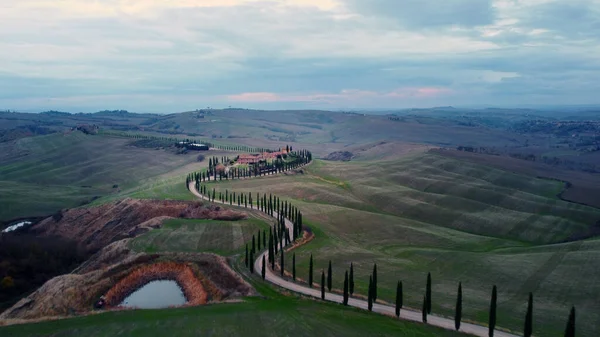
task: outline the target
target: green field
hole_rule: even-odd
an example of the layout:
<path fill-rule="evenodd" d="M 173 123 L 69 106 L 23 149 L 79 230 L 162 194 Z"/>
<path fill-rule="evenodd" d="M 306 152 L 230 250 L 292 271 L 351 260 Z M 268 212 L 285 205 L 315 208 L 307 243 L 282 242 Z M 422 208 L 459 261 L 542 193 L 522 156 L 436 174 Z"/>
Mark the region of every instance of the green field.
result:
<path fill-rule="evenodd" d="M 183 177 L 190 172 L 204 167 L 208 163 L 196 161 L 197 153 L 178 155 L 170 151 L 135 147 L 130 145 L 133 139 L 95 135 L 86 135 L 80 132 L 74 132 L 69 134 L 58 133 L 45 136 L 30 137 L 0 144 L 0 205 L 0 221 L 21 217 L 28 217 L 52 214 L 62 208 L 74 208 L 99 197 L 120 198 L 127 196 L 150 198 L 164 198 L 172 194 L 176 198 L 190 198 L 185 187 L 169 183 L 170 179 Z"/>
<path fill-rule="evenodd" d="M 246 243 L 251 242 L 252 236 L 257 234 L 259 230 L 265 229 L 269 227 L 264 221 L 254 218 L 250 218 L 246 220 L 237 221 L 194 220 L 190 219 L 175 219 L 167 220 L 161 228 L 153 230 L 135 238 L 130 243 L 130 247 L 136 251 L 151 252 L 213 252 L 225 256 L 234 254 L 242 251 Z"/>
<path fill-rule="evenodd" d="M 180 132 L 182 136 L 188 133 L 199 133 L 219 137 L 214 140 L 227 141 L 229 136 L 233 142 L 262 147 L 275 148 L 289 144 L 294 145 L 299 143 L 319 156 L 325 156 L 331 152 L 342 149 L 344 145 L 374 142 L 382 140 L 390 140 L 436 144 L 503 144 L 512 143 L 523 136 L 515 134 L 508 135 L 501 130 L 465 127 L 448 120 L 414 116 L 407 117 L 405 123 L 391 122 L 384 116 L 380 116 L 356 114 L 352 115 L 311 110 L 299 111 L 268 111 L 237 109 L 215 111 L 201 119 L 196 118 L 196 113 L 191 112 L 162 117 L 177 128 L 170 131 Z M 164 130 L 162 125 L 166 120 L 159 120 L 154 124 L 145 125 L 147 130 Z"/>
<path fill-rule="evenodd" d="M 321 336 L 401 336 L 427 337 L 442 336 L 448 337 L 465 335 L 428 326 L 396 320 L 383 316 L 336 305 L 292 298 L 265 299 L 248 299 L 243 303 L 210 305 L 197 307 L 160 310 L 130 310 L 34 324 L 0 327 L 0 335 L 9 337 L 50 335 L 55 336 L 158 336 L 304 336 L 308 337 Z"/>
<path fill-rule="evenodd" d="M 499 293 L 498 326 L 521 332 L 529 292 L 534 292 L 535 334 L 546 336 L 558 336 L 562 334 L 570 306 L 575 305 L 578 310 L 578 332 L 582 336 L 597 336 L 600 332 L 600 304 L 592 294 L 600 293 L 600 287 L 596 281 L 600 276 L 594 262 L 600 258 L 600 241 L 592 240 L 562 243 L 573 237 L 583 237 L 600 218 L 600 210 L 559 200 L 556 196 L 563 188 L 562 183 L 518 175 L 484 166 L 459 161 L 431 154 L 420 154 L 393 161 L 339 163 L 318 161 L 311 165 L 305 175 L 269 177 L 240 182 L 221 182 L 213 186 L 223 191 L 272 193 L 293 202 L 303 213 L 305 219 L 317 233 L 317 239 L 296 251 L 298 274 L 306 279 L 309 254 L 314 253 L 316 271 L 326 268 L 329 260 L 333 261 L 335 286 L 341 288 L 345 270 L 354 262 L 358 292 L 365 294 L 369 276 L 374 262 L 378 265 L 379 293 L 381 299 L 393 302 L 396 282 L 403 280 L 407 306 L 420 309 L 428 271 L 433 275 L 433 309 L 436 314 L 452 316 L 458 282 L 463 282 L 464 303 L 463 310 L 466 319 L 486 322 L 492 285 L 497 285 Z"/>
<path fill-rule="evenodd" d="M 433 309 L 435 314 L 453 316 L 457 282 L 463 283 L 465 319 L 486 323 L 492 284 L 499 286 L 498 326 L 521 332 L 528 292 L 534 292 L 534 334 L 546 336 L 561 336 L 570 305 L 578 308 L 578 335 L 592 337 L 600 333 L 600 304 L 592 294 L 600 293 L 600 271 L 594 267 L 600 256 L 600 241 L 589 237 L 600 217 L 600 210 L 559 200 L 556 196 L 565 187 L 560 182 L 534 178 L 433 154 L 414 154 L 394 160 L 339 162 L 314 161 L 303 174 L 273 176 L 240 181 L 211 182 L 209 188 L 223 191 L 272 193 L 291 202 L 302 211 L 305 221 L 317 235 L 313 242 L 296 250 L 298 276 L 306 278 L 309 254 L 315 255 L 315 270 L 320 271 L 332 260 L 336 287 L 341 289 L 344 272 L 352 261 L 355 267 L 356 292 L 364 294 L 373 264 L 378 263 L 379 299 L 392 302 L 397 280 L 404 281 L 406 307 L 420 308 L 428 271 L 433 275 Z M 208 162 L 195 162 L 195 156 L 176 155 L 167 151 L 130 147 L 128 139 L 75 133 L 19 139 L 16 149 L 29 155 L 13 160 L 4 158 L 0 165 L 0 189 L 3 206 L 0 219 L 46 214 L 64 207 L 74 207 L 97 196 L 96 204 L 126 197 L 140 198 L 194 200 L 183 184 L 186 174 L 204 168 Z M 174 220 L 133 240 L 132 249 L 140 251 L 209 251 L 227 255 L 238 253 L 256 230 L 265 226 L 264 220 L 252 219 L 235 223 L 209 222 L 191 220 Z M 111 328 L 126 332 L 146 331 L 145 323 L 120 323 Z M 174 309 L 182 315 L 173 322 L 187 331 L 189 311 L 213 309 Z M 91 317 L 79 318 L 90 331 L 101 322 Z M 141 320 L 152 313 L 112 313 L 107 315 L 133 315 L 132 321 Z M 267 312 L 270 305 L 252 301 L 239 306 L 258 305 Z M 62 326 L 70 334 L 68 325 L 59 322 L 43 324 Z M 308 322 L 298 323 L 316 333 Z M 287 254 L 286 266 L 291 266 L 291 254 Z M 258 311 L 251 320 L 261 320 Z M 303 306 L 321 305 L 301 302 Z M 119 151 L 105 151 L 108 146 Z M 363 330 L 349 329 L 349 333 Z"/>

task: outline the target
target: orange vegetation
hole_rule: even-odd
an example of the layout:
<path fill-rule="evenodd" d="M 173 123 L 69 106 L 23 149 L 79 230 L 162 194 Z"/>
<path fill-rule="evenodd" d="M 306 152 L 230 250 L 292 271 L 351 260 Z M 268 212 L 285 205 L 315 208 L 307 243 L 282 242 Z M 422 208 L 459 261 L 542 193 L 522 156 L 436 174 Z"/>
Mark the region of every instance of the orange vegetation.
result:
<path fill-rule="evenodd" d="M 217 173 L 224 174 L 225 174 L 226 168 L 223 164 L 219 163 L 216 167 L 215 169 Z"/>
<path fill-rule="evenodd" d="M 313 240 L 315 236 L 313 232 L 304 231 L 303 234 L 302 238 L 293 243 L 293 245 L 285 249 L 287 250 L 284 251 L 288 252 L 306 244 Z"/>
<path fill-rule="evenodd" d="M 159 262 L 159 263 L 143 266 L 133 271 L 129 275 L 118 282 L 114 287 L 110 289 L 106 295 L 106 301 L 109 306 L 117 306 L 120 302 L 137 289 L 150 282 L 156 280 L 173 280 L 177 282 L 182 289 L 187 301 L 187 305 L 198 305 L 205 304 L 207 300 L 207 294 L 202 284 L 188 265 L 174 262 Z"/>

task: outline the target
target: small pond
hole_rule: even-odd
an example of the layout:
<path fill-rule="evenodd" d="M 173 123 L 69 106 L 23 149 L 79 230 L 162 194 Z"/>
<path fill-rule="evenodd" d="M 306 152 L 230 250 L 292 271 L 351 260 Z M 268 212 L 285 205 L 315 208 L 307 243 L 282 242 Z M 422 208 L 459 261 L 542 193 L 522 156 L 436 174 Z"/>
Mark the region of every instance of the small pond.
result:
<path fill-rule="evenodd" d="M 126 307 L 133 307 L 145 309 L 166 308 L 172 306 L 180 306 L 186 303 L 186 299 L 180 287 L 177 282 L 169 280 L 160 280 L 156 281 L 153 281 L 140 288 L 124 299 L 120 305 Z"/>

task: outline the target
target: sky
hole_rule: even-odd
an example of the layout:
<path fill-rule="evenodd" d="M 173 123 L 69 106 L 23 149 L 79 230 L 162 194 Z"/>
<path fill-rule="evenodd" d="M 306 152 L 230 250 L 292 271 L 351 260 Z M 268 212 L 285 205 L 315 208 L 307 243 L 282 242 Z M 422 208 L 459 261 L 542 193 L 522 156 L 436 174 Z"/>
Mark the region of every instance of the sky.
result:
<path fill-rule="evenodd" d="M 0 0 L 0 109 L 28 111 L 58 110 L 75 112 L 120 109 L 139 112 L 175 112 L 195 109 L 233 107 L 263 109 L 337 109 L 402 108 L 444 106 L 496 106 L 600 104 L 600 0 L 190 0 Z"/>

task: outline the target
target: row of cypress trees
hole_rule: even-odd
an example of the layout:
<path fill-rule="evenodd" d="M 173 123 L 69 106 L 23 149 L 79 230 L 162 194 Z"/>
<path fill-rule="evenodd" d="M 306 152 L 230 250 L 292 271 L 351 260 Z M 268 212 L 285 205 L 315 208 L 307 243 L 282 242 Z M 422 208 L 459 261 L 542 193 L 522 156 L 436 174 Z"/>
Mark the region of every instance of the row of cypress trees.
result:
<path fill-rule="evenodd" d="M 269 194 L 268 199 L 266 193 L 261 196 L 257 192 L 255 202 L 252 197 L 252 193 L 230 193 L 227 189 L 225 193 L 219 192 L 218 200 L 223 203 L 236 204 L 238 206 L 253 209 L 256 204 L 256 209 L 275 217 L 278 216 L 278 224 L 270 228 L 269 239 L 269 260 L 274 266 L 274 256 L 278 249 L 278 245 L 284 238 L 286 245 L 297 239 L 302 233 L 302 214 L 297 208 L 287 201 L 282 201 L 276 196 Z M 217 198 L 217 194 L 215 189 L 210 193 L 206 185 L 201 185 L 200 182 L 210 180 L 211 172 L 216 173 L 215 167 L 220 162 L 216 156 L 209 159 L 209 170 L 205 172 L 197 172 L 189 174 L 186 179 L 186 189 L 191 181 L 195 181 L 195 188 L 203 195 L 214 202 Z M 310 151 L 304 150 L 293 152 L 291 147 L 286 146 L 286 152 L 295 159 L 290 162 L 275 168 L 277 170 L 291 169 L 307 163 L 312 159 L 312 155 Z M 253 235 L 252 248 L 249 252 L 246 246 L 245 265 L 253 270 L 253 263 L 251 262 L 256 252 L 255 238 Z M 286 219 L 290 219 L 293 225 L 292 239 L 290 234 L 285 225 Z M 241 177 L 241 171 L 237 170 L 231 170 L 231 177 Z M 266 246 L 266 233 L 263 231 L 263 246 Z M 260 251 L 260 230 L 258 236 L 258 248 Z M 222 156 L 221 161 L 229 161 L 228 157 Z M 226 150 L 239 150 L 242 148 L 226 148 Z M 251 176 L 251 172 L 246 172 L 243 176 Z M 263 148 L 264 152 L 272 152 Z M 274 234 L 277 239 L 273 240 Z"/>
<path fill-rule="evenodd" d="M 308 163 L 312 160 L 312 153 L 307 150 L 293 151 L 287 156 L 291 159 L 287 161 L 279 158 L 271 163 L 266 163 L 261 166 L 256 166 L 243 168 L 231 167 L 227 172 L 217 169 L 220 160 L 216 157 L 209 158 L 209 167 L 205 170 L 188 174 L 186 178 L 186 185 L 193 181 L 199 182 L 216 181 L 239 179 L 253 177 L 263 176 L 278 173 L 295 169 Z M 230 158 L 224 156 L 220 162 L 231 162 Z"/>
<path fill-rule="evenodd" d="M 217 192 L 214 188 L 209 192 L 208 186 L 197 184 L 196 189 L 211 201 L 217 200 L 223 203 L 246 208 L 257 209 L 273 217 L 277 218 L 277 229 L 280 234 L 285 234 L 287 230 L 285 224 L 286 219 L 292 222 L 293 229 L 291 235 L 291 241 L 294 241 L 302 235 L 303 222 L 303 218 L 302 214 L 296 206 L 286 200 L 282 200 L 278 197 L 271 194 L 265 194 L 256 193 L 255 198 L 251 192 L 245 193 L 238 193 L 227 190 Z"/>
<path fill-rule="evenodd" d="M 490 303 L 488 327 L 488 336 L 493 337 L 496 325 L 497 315 L 497 286 L 493 285 Z M 431 314 L 432 310 L 431 284 L 432 286 L 431 272 L 427 274 L 426 288 L 421 311 L 423 323 L 427 323 L 427 316 Z M 377 266 L 375 263 L 372 274 L 369 277 L 367 307 L 369 311 L 373 311 L 373 305 L 377 299 Z M 350 272 L 346 271 L 344 275 L 343 298 L 342 305 L 348 305 L 348 297 L 354 294 L 354 270 L 352 262 L 350 265 Z M 528 304 L 524 322 L 524 337 L 531 337 L 533 332 L 533 294 L 529 292 Z M 328 262 L 327 274 L 323 269 L 321 277 L 321 298 L 325 300 L 325 289 L 331 292 L 332 286 L 332 266 L 331 261 Z M 455 328 L 458 332 L 460 328 L 462 319 L 462 303 L 463 299 L 462 288 L 462 283 L 459 281 L 455 311 Z M 566 337 L 575 337 L 575 318 L 576 314 L 575 307 L 571 307 L 564 335 Z M 398 318 L 403 305 L 403 282 L 398 280 L 396 289 L 395 308 L 395 314 Z M 309 287 L 313 288 L 313 269 L 314 263 L 313 256 L 311 253 L 309 262 L 308 281 Z M 295 282 L 295 254 L 293 261 L 294 278 Z"/>
<path fill-rule="evenodd" d="M 241 207 L 250 208 L 259 210 L 278 219 L 277 223 L 269 229 L 268 244 L 268 258 L 272 269 L 275 269 L 275 255 L 281 251 L 281 271 L 282 277 L 285 269 L 283 248 L 302 236 L 302 213 L 287 200 L 283 201 L 276 196 L 257 193 L 254 201 L 251 193 L 239 193 L 226 191 L 218 193 L 218 200 L 223 203 L 236 204 Z M 186 186 L 189 190 L 189 183 L 195 180 L 195 188 L 203 195 L 213 202 L 217 199 L 217 191 L 213 188 L 211 193 L 206 185 L 200 185 L 201 181 L 210 180 L 210 172 L 214 170 L 219 161 L 217 157 L 209 158 L 209 171 L 192 173 L 186 178 Z M 262 230 L 262 241 L 259 229 L 257 241 L 255 234 L 252 238 L 252 243 L 250 247 L 246 243 L 244 262 L 252 274 L 254 270 L 254 256 L 261 248 L 261 243 L 263 248 L 267 248 L 267 238 L 266 231 Z M 281 166 L 282 170 L 302 165 L 312 160 L 312 155 L 309 151 L 304 150 L 291 154 L 297 159 L 285 166 Z M 261 274 L 264 280 L 266 273 L 266 258 L 263 254 Z M 293 232 L 291 238 L 286 223 L 287 219 L 293 223 Z M 222 157 L 221 161 L 229 161 L 228 157 Z M 294 280 L 295 278 L 295 254 L 294 256 Z M 286 151 L 291 151 L 291 147 L 287 146 Z"/>
<path fill-rule="evenodd" d="M 275 270 L 275 257 L 280 249 L 280 273 L 283 278 L 285 269 L 282 239 L 281 226 L 279 230 L 274 226 L 269 231 L 269 251 L 268 255 L 271 268 Z M 421 312 L 422 312 L 422 322 L 427 323 L 427 317 L 432 311 L 432 280 L 431 273 L 427 273 L 426 286 Z M 493 337 L 496 325 L 497 313 L 497 287 L 493 285 L 490 303 L 488 326 L 488 336 Z M 354 268 L 352 262 L 350 268 L 344 275 L 343 298 L 342 305 L 348 305 L 349 297 L 354 294 Z M 377 264 L 374 264 L 372 273 L 369 278 L 368 295 L 368 310 L 372 312 L 373 306 L 377 299 Z M 326 274 L 323 269 L 321 276 L 321 298 L 325 301 L 326 290 L 331 292 L 333 284 L 333 269 L 331 260 L 329 260 Z M 531 337 L 533 332 L 533 294 L 529 293 L 528 303 L 524 325 L 524 337 Z M 455 310 L 455 329 L 459 330 L 461 325 L 463 296 L 462 291 L 462 283 L 459 281 Z M 396 290 L 395 313 L 398 318 L 403 305 L 403 282 L 398 280 Z M 564 337 L 575 337 L 575 308 L 572 307 L 569 316 Z M 253 235 L 251 249 L 246 248 L 246 264 L 253 273 L 252 261 L 256 250 L 255 239 Z M 314 284 L 313 277 L 314 260 L 312 253 L 309 260 L 308 285 L 312 288 Z M 292 258 L 292 280 L 296 282 L 296 257 L 294 252 Z M 263 247 L 266 247 L 266 231 L 262 231 Z M 265 256 L 263 256 L 262 277 L 265 278 Z M 261 250 L 261 231 L 258 235 L 258 250 Z M 288 244 L 288 240 L 283 241 Z"/>
<path fill-rule="evenodd" d="M 285 229 L 285 225 L 280 222 L 279 230 L 274 226 L 269 231 L 269 251 L 268 255 L 271 268 L 275 271 L 275 257 L 281 249 L 280 262 L 280 273 L 283 278 L 285 269 L 283 247 L 278 249 L 278 241 L 281 247 L 282 232 L 281 228 Z M 432 311 L 432 280 L 431 273 L 427 273 L 426 286 L 421 312 L 423 322 L 427 323 L 427 317 Z M 493 285 L 490 303 L 488 327 L 488 336 L 493 337 L 496 325 L 497 313 L 497 287 Z M 342 305 L 348 305 L 349 296 L 354 295 L 354 268 L 352 262 L 350 268 L 344 275 L 343 298 Z M 333 284 L 333 269 L 331 260 L 329 260 L 326 274 L 324 269 L 321 275 L 321 297 L 324 301 L 327 291 L 331 292 Z M 368 295 L 368 310 L 372 311 L 373 305 L 377 299 L 377 264 L 374 264 L 372 273 L 369 278 Z M 524 337 L 531 337 L 533 332 L 533 294 L 529 292 L 528 304 L 524 324 Z M 459 281 L 455 310 L 455 329 L 459 330 L 461 325 L 463 296 L 462 291 L 462 283 Z M 403 282 L 398 280 L 396 289 L 395 314 L 399 318 L 403 302 Z M 569 316 L 564 337 L 575 337 L 575 308 L 572 306 Z M 314 285 L 313 275 L 314 261 L 312 253 L 309 260 L 308 284 L 311 289 Z M 246 263 L 252 264 L 253 256 L 255 249 L 255 239 L 253 235 L 252 248 L 249 253 L 247 247 Z M 296 282 L 296 257 L 294 252 L 292 258 L 292 280 Z M 263 256 L 262 277 L 265 278 L 265 256 Z M 258 248 L 260 250 L 261 235 L 259 231 Z M 266 241 L 266 232 L 263 230 L 262 238 Z M 249 266 L 252 273 L 254 267 Z M 273 238 L 280 238 L 275 242 Z M 267 244 L 263 242 L 263 248 Z"/>
<path fill-rule="evenodd" d="M 291 243 L 288 230 L 285 226 L 285 219 L 292 216 L 294 225 L 294 241 L 302 232 L 301 213 L 287 202 L 283 203 L 278 198 L 271 195 L 267 198 L 265 193 L 262 198 L 257 193 L 257 208 L 273 217 L 276 208 L 279 215 L 278 229 L 276 225 L 269 229 L 268 250 L 268 256 L 271 267 L 274 271 L 276 254 L 280 251 L 280 272 L 283 278 L 285 271 L 284 245 Z M 493 337 L 496 325 L 497 307 L 497 288 L 495 284 L 492 289 L 490 304 L 488 326 L 488 336 Z M 432 311 L 431 273 L 428 273 L 422 307 L 422 321 L 427 324 L 427 317 Z M 349 272 L 345 270 L 343 292 L 343 305 L 348 306 L 349 296 L 354 294 L 354 268 L 351 262 Z M 368 294 L 368 310 L 372 312 L 373 306 L 377 299 L 377 266 L 375 263 L 369 279 Z M 245 263 L 251 273 L 255 272 L 253 262 L 256 251 L 261 249 L 261 232 L 258 231 L 258 247 L 253 234 L 251 250 L 246 244 Z M 529 293 L 528 305 L 524 325 L 524 337 L 532 337 L 533 327 L 533 294 Z M 325 300 L 325 286 L 331 292 L 333 280 L 331 259 L 327 269 L 327 278 L 323 269 L 321 276 L 321 298 Z M 462 283 L 459 281 L 455 311 L 455 329 L 460 330 L 462 318 Z M 575 307 L 571 307 L 565 331 L 564 337 L 575 337 Z M 398 280 L 396 289 L 395 314 L 399 317 L 403 302 L 403 282 Z M 238 206 L 244 204 L 247 208 L 249 199 L 252 208 L 252 195 L 248 192 L 248 198 L 243 194 L 239 194 L 237 200 Z M 226 190 L 225 194 L 219 193 L 219 199 L 224 202 L 236 200 L 236 193 L 231 194 Z M 310 254 L 308 283 L 309 287 L 313 287 L 313 254 Z M 193 177 L 196 181 L 196 187 L 203 194 L 208 196 L 206 186 L 199 186 L 199 175 Z M 295 253 L 292 255 L 292 279 L 296 282 L 296 262 Z M 266 258 L 263 254 L 261 275 L 264 280 L 266 273 Z M 266 247 L 266 231 L 262 230 L 263 247 Z M 212 200 L 215 201 L 215 189 L 212 193 Z M 186 180 L 187 187 L 191 180 Z"/>
<path fill-rule="evenodd" d="M 108 130 L 103 130 L 102 133 L 108 135 L 131 138 L 136 139 L 155 140 L 166 141 L 174 143 L 175 145 L 179 145 L 180 142 L 191 143 L 201 143 L 208 146 L 208 147 L 226 151 L 242 152 L 255 153 L 272 152 L 274 151 L 266 148 L 252 147 L 241 145 L 227 145 L 217 144 L 203 140 L 197 140 L 188 138 L 184 139 L 175 137 L 161 137 L 149 135 L 142 134 L 138 134 Z"/>

